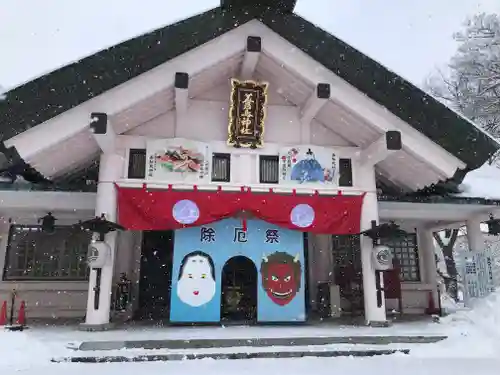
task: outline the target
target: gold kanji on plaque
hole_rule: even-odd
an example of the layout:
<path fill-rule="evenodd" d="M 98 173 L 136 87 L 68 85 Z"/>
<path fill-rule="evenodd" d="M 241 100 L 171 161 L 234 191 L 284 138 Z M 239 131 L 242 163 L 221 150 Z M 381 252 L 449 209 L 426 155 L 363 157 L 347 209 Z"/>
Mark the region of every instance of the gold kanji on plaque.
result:
<path fill-rule="evenodd" d="M 231 93 L 229 114 L 228 137 L 228 145 L 236 147 L 244 147 L 257 148 L 263 146 L 264 123 L 266 115 L 267 93 L 268 83 L 260 83 L 253 81 L 242 81 L 235 79 L 231 79 Z"/>

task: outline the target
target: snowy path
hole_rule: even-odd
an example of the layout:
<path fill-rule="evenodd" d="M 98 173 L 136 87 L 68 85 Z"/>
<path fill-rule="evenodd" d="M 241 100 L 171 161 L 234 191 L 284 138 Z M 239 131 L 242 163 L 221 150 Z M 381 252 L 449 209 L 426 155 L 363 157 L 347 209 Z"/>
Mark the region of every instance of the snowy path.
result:
<path fill-rule="evenodd" d="M 319 335 L 334 334 L 332 330 L 319 330 L 314 327 L 305 328 L 267 327 L 194 328 L 158 328 L 154 330 L 111 331 L 99 333 L 79 332 L 66 327 L 56 327 L 36 328 L 21 332 L 10 332 L 0 331 L 0 374 L 38 374 L 44 372 L 56 375 L 70 372 L 75 375 L 90 371 L 97 375 L 101 375 L 101 369 L 109 375 L 118 374 L 123 375 L 143 370 L 150 374 L 173 374 L 197 371 L 203 366 L 203 375 L 221 374 L 238 369 L 239 375 L 252 374 L 263 375 L 286 371 L 288 375 L 311 373 L 311 367 L 317 367 L 315 375 L 330 374 L 333 369 L 360 371 L 369 369 L 372 374 L 376 365 L 376 372 L 386 366 L 391 366 L 392 371 L 399 366 L 408 374 L 419 374 L 419 366 L 443 366 L 447 363 L 464 362 L 454 375 L 461 374 L 466 368 L 469 375 L 472 368 L 481 375 L 489 373 L 477 371 L 484 364 L 497 360 L 500 369 L 500 358 L 498 346 L 479 331 L 460 321 L 459 327 L 454 324 L 432 325 L 411 329 L 403 325 L 398 328 L 381 329 L 363 328 L 349 328 L 336 332 L 341 335 L 362 334 L 379 334 L 383 332 L 388 335 L 416 334 L 449 334 L 450 338 L 439 343 L 406 345 L 398 344 L 383 346 L 385 348 L 410 348 L 412 353 L 408 356 L 394 355 L 382 358 L 315 358 L 267 360 L 226 360 L 222 361 L 204 360 L 158 363 L 88 364 L 50 363 L 50 359 L 71 356 L 102 355 L 112 355 L 133 356 L 147 353 L 156 354 L 182 352 L 182 350 L 158 350 L 152 351 L 141 349 L 99 352 L 76 352 L 66 347 L 67 342 L 89 339 L 100 340 L 108 339 L 173 338 L 218 338 L 245 337 Z M 357 350 L 374 348 L 370 345 L 346 345 L 322 346 L 326 349 Z M 231 348 L 194 349 L 189 352 L 225 352 Z M 233 348 L 232 352 L 262 350 L 263 348 Z M 298 349 L 289 347 L 282 349 L 291 350 Z M 319 347 L 308 347 L 309 351 Z M 408 368 L 417 372 L 407 372 Z"/>
<path fill-rule="evenodd" d="M 281 327 L 175 328 L 135 328 L 96 333 L 76 331 L 74 327 L 35 327 L 23 332 L 9 332 L 0 330 L 0 374 L 19 374 L 86 375 L 90 372 L 94 375 L 137 375 L 138 371 L 150 375 L 167 375 L 185 374 L 220 375 L 229 374 L 248 375 L 317 375 L 347 372 L 351 375 L 383 374 L 400 372 L 409 375 L 436 373 L 443 375 L 498 374 L 500 366 L 500 292 L 478 303 L 474 310 L 459 312 L 443 320 L 441 324 L 417 323 L 402 323 L 389 328 L 348 327 L 330 326 Z M 353 335 L 447 335 L 449 339 L 433 344 L 394 344 L 381 346 L 386 349 L 407 348 L 411 349 L 410 355 L 396 355 L 368 358 L 312 358 L 290 359 L 215 360 L 199 360 L 172 362 L 87 364 L 63 363 L 51 363 L 49 359 L 71 356 L 87 356 L 92 352 L 76 352 L 66 347 L 68 343 L 90 340 L 191 339 L 202 338 L 229 338 L 323 336 L 348 336 Z M 168 350 L 148 351 L 143 348 L 117 351 L 95 352 L 91 354 L 131 356 L 141 354 L 182 352 L 182 350 Z M 325 349 L 356 350 L 373 348 L 373 345 L 355 345 L 344 344 L 321 346 Z M 218 348 L 190 350 L 191 353 L 237 351 L 250 352 L 257 348 Z M 298 350 L 288 346 L 282 350 Z M 319 349 L 310 345 L 309 350 Z"/>
<path fill-rule="evenodd" d="M 338 374 L 361 375 L 393 374 L 398 373 L 408 375 L 427 375 L 431 373 L 437 373 L 441 375 L 468 375 L 472 374 L 489 375 L 497 375 L 500 364 L 500 360 L 488 359 L 456 359 L 452 361 L 448 359 L 421 359 L 396 357 L 392 356 L 385 358 L 374 358 L 362 359 L 344 358 L 322 359 L 311 358 L 274 360 L 232 360 L 220 361 L 208 360 L 162 363 L 101 364 L 54 364 L 43 366 L 34 366 L 3 373 L 8 374 L 37 375 L 43 373 L 54 375 L 89 375 L 136 375 L 140 373 L 151 375 L 179 375 L 192 374 L 215 375 L 275 375 L 279 374 L 294 375 L 301 375 L 310 374 L 317 375 Z"/>

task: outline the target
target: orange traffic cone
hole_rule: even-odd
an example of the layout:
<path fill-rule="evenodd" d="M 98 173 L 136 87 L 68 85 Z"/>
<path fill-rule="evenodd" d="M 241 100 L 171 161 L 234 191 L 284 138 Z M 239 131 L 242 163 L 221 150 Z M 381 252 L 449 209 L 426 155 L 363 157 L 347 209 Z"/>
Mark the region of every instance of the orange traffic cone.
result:
<path fill-rule="evenodd" d="M 7 324 L 7 301 L 3 301 L 2 306 L 0 310 L 0 326 L 3 326 Z"/>
<path fill-rule="evenodd" d="M 25 326 L 26 322 L 25 302 L 24 300 L 23 300 L 20 305 L 18 316 L 16 323 L 17 324 L 23 326 Z"/>

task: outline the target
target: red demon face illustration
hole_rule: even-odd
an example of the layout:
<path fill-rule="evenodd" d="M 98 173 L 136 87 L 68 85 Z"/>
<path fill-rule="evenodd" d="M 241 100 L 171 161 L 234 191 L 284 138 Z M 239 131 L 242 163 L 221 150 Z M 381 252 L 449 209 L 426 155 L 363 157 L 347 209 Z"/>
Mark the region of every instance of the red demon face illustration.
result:
<path fill-rule="evenodd" d="M 299 260 L 298 255 L 294 257 L 288 253 L 282 252 L 276 252 L 268 256 L 264 256 L 262 261 L 260 270 L 262 278 L 263 287 L 270 299 L 275 303 L 281 306 L 285 306 L 293 300 L 300 288 L 301 280 L 301 264 Z"/>

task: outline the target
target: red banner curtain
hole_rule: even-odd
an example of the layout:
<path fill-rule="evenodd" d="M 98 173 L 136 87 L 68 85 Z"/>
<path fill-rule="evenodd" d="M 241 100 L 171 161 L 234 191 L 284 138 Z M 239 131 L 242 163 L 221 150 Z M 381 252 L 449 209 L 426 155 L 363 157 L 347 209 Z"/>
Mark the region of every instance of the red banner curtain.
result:
<path fill-rule="evenodd" d="M 330 234 L 334 235 L 349 234 L 356 234 L 360 232 L 360 223 L 363 195 L 338 195 L 334 196 L 306 195 L 284 195 L 271 192 L 267 193 L 255 193 L 248 191 L 241 192 L 205 191 L 152 190 L 116 186 L 118 193 L 118 219 L 120 224 L 130 230 L 173 230 L 187 227 L 204 225 L 230 217 L 242 211 L 251 213 L 257 218 L 285 228 L 320 234 Z M 176 215 L 176 204 L 187 202 L 190 208 L 195 207 L 195 211 L 190 220 L 180 220 Z M 297 220 L 304 214 L 294 215 L 298 208 L 305 213 L 305 220 Z"/>

